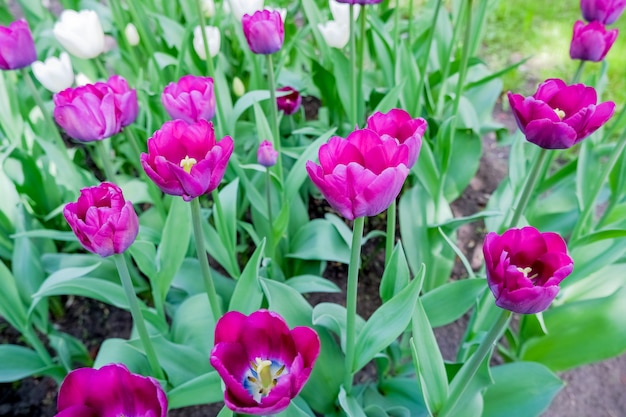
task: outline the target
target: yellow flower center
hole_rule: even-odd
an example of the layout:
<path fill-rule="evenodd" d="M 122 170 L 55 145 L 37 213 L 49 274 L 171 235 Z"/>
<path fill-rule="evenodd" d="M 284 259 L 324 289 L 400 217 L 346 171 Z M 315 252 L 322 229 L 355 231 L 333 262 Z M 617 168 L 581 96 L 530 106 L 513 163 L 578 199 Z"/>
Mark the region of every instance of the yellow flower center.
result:
<path fill-rule="evenodd" d="M 535 279 L 538 275 L 538 273 L 534 273 L 533 275 L 529 275 L 533 272 L 531 267 L 524 267 L 526 268 L 517 267 L 517 270 L 523 273 L 525 277 L 530 279 L 531 280 Z"/>
<path fill-rule="evenodd" d="M 191 170 L 194 165 L 197 164 L 197 160 L 195 158 L 191 158 L 187 155 L 184 159 L 181 160 L 179 165 L 189 174 Z"/>
<path fill-rule="evenodd" d="M 565 112 L 562 110 L 558 108 L 555 108 L 554 111 L 560 119 L 561 120 L 563 120 L 565 116 Z"/>
<path fill-rule="evenodd" d="M 244 385 L 251 394 L 256 402 L 260 403 L 262 398 L 266 397 L 277 384 L 279 377 L 285 372 L 285 366 L 270 360 L 263 360 L 258 357 L 255 360 L 250 362 L 250 368 L 246 375 L 246 380 L 244 381 Z"/>

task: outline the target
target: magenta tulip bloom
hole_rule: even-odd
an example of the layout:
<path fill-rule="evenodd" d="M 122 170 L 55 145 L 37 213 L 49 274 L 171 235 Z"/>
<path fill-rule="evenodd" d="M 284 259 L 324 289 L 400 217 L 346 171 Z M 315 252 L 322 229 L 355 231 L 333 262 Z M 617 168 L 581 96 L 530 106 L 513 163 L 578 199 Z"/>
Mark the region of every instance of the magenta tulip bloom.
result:
<path fill-rule="evenodd" d="M 615 106 L 614 102 L 604 102 L 597 105 L 597 97 L 595 89 L 582 84 L 566 85 L 561 79 L 548 79 L 539 86 L 537 91 L 532 97 L 524 97 L 518 94 L 508 93 L 509 102 L 519 128 L 525 135 L 527 140 L 545 149 L 563 149 L 571 147 L 594 132 L 610 119 L 614 112 Z"/>
<path fill-rule="evenodd" d="M 302 98 L 299 92 L 291 87 L 287 86 L 278 89 L 279 92 L 288 92 L 288 94 L 277 97 L 277 108 L 283 111 L 287 115 L 291 115 L 298 111 L 302 102 Z"/>
<path fill-rule="evenodd" d="M 0 26 L 0 69 L 5 70 L 12 70 L 27 67 L 37 60 L 36 49 L 28 23 L 24 19 L 20 19 L 11 23 L 8 27 L 4 26 Z"/>
<path fill-rule="evenodd" d="M 193 123 L 202 119 L 210 121 L 215 116 L 216 105 L 216 101 L 214 93 L 214 83 L 212 77 L 206 77 L 190 75 L 186 75 L 179 79 L 176 83 L 172 82 L 165 87 L 161 97 L 162 102 L 168 114 L 174 119 L 182 119 L 189 123 Z"/>
<path fill-rule="evenodd" d="M 259 164 L 263 166 L 268 168 L 273 166 L 276 164 L 278 157 L 278 153 L 274 148 L 272 143 L 264 139 L 259 146 L 257 153 L 257 160 Z"/>
<path fill-rule="evenodd" d="M 166 396 L 162 388 L 155 379 L 132 373 L 122 364 L 108 364 L 99 369 L 81 368 L 71 371 L 65 378 L 60 388 L 57 403 L 58 414 L 54 417 L 110 417 L 125 416 L 166 417 L 168 405 Z"/>
<path fill-rule="evenodd" d="M 319 151 L 320 166 L 309 160 L 306 165 L 309 177 L 320 190 L 331 206 L 346 218 L 351 220 L 363 216 L 374 216 L 387 209 L 393 200 L 397 197 L 408 174 L 409 148 L 395 140 L 390 140 L 385 135 L 381 136 L 371 129 L 354 130 L 346 139 L 336 136 L 331 138 L 327 144 L 322 145 Z"/>
<path fill-rule="evenodd" d="M 599 62 L 603 60 L 615 41 L 618 35 L 618 29 L 606 30 L 604 24 L 596 21 L 586 24 L 580 20 L 574 23 L 573 32 L 573 37 L 570 46 L 570 55 L 571 59 L 576 59 L 594 62 Z"/>
<path fill-rule="evenodd" d="M 245 37 L 252 52 L 258 54 L 271 54 L 280 50 L 283 44 L 284 38 L 284 25 L 279 11 L 260 10 L 251 15 L 245 14 L 242 19 L 242 24 Z"/>
<path fill-rule="evenodd" d="M 288 407 L 291 399 L 298 395 L 308 379 L 320 350 L 320 341 L 315 331 L 307 327 L 296 327 L 290 330 L 282 317 L 275 313 L 265 310 L 259 310 L 248 316 L 235 311 L 228 312 L 218 320 L 215 330 L 215 345 L 211 352 L 210 361 L 223 380 L 226 387 L 224 398 L 226 405 L 235 412 L 257 415 L 270 415 L 278 413 Z"/>
<path fill-rule="evenodd" d="M 138 112 L 138 103 L 135 89 L 130 89 L 125 79 L 116 75 L 109 78 L 107 83 L 100 82 L 66 89 L 54 95 L 53 100 L 55 104 L 54 115 L 55 120 L 66 132 L 69 136 L 79 141 L 88 142 L 105 139 L 119 133 L 126 126 L 130 124 L 136 119 Z"/>
<path fill-rule="evenodd" d="M 558 293 L 560 282 L 572 272 L 573 262 L 567 252 L 567 248 L 563 239 L 556 233 L 541 233 L 533 227 L 526 227 L 519 229 L 510 229 L 501 235 L 491 232 L 485 237 L 483 251 L 486 265 L 487 281 L 499 307 L 521 314 L 534 314 L 547 309 Z"/>
<path fill-rule="evenodd" d="M 68 223 L 84 248 L 103 257 L 124 252 L 135 240 L 139 228 L 138 218 L 130 201 L 125 201 L 122 191 L 117 185 L 108 182 L 104 182 L 97 186 L 82 189 L 76 202 L 68 203 L 64 208 L 63 213 Z"/>
<path fill-rule="evenodd" d="M 596 21 L 608 25 L 613 24 L 620 16 L 626 7 L 626 0 L 581 0 L 580 4 L 582 13 L 585 20 L 589 22 L 593 22 Z"/>
<path fill-rule="evenodd" d="M 147 175 L 164 193 L 183 197 L 184 201 L 189 201 L 196 197 L 210 192 L 217 188 L 223 177 L 234 146 L 232 139 L 228 135 L 216 143 L 213 123 L 203 120 L 190 124 L 182 120 L 178 119 L 163 124 L 160 130 L 156 131 L 148 141 L 148 153 L 141 153 L 141 163 Z"/>
<path fill-rule="evenodd" d="M 412 118 L 406 110 L 398 109 L 393 109 L 386 113 L 376 112 L 367 119 L 367 128 L 374 131 L 384 138 L 392 138 L 409 148 L 409 154 L 408 167 L 409 169 L 416 163 L 421 147 L 422 141 L 422 137 L 427 127 L 426 121 L 421 118 Z"/>

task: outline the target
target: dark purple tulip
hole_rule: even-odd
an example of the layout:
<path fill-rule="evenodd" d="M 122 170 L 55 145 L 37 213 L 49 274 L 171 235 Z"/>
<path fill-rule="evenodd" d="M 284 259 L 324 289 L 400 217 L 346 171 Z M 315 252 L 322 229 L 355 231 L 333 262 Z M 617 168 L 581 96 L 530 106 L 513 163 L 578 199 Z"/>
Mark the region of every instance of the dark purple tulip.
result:
<path fill-rule="evenodd" d="M 10 70 L 23 68 L 32 64 L 37 58 L 35 46 L 28 23 L 23 18 L 12 23 L 8 26 L 0 26 L 0 69 L 5 70 Z"/>
<path fill-rule="evenodd" d="M 277 104 L 277 108 L 283 111 L 287 115 L 291 115 L 295 113 L 300 107 L 302 100 L 302 98 L 298 91 L 291 87 L 287 86 L 278 89 L 279 92 L 289 92 L 289 94 L 281 96 L 276 98 Z"/>
<path fill-rule="evenodd" d="M 573 36 L 570 47 L 570 58 L 594 62 L 599 62 L 603 60 L 615 41 L 618 35 L 618 29 L 606 30 L 604 24 L 596 21 L 586 24 L 580 20 L 574 23 L 573 32 Z"/>
<path fill-rule="evenodd" d="M 399 143 L 407 146 L 409 150 L 407 167 L 410 169 L 416 162 L 421 148 L 422 141 L 422 137 L 427 127 L 427 122 L 421 118 L 412 118 L 406 110 L 398 109 L 393 109 L 386 113 L 376 112 L 367 119 L 367 128 L 374 131 L 384 138 L 389 137 L 394 139 Z"/>
<path fill-rule="evenodd" d="M 248 316 L 235 311 L 228 312 L 218 320 L 215 330 L 215 345 L 211 352 L 210 361 L 223 380 L 226 388 L 224 398 L 226 405 L 235 412 L 256 415 L 272 415 L 278 413 L 288 407 L 291 399 L 297 396 L 307 381 L 320 351 L 320 341 L 315 331 L 307 327 L 296 327 L 290 330 L 283 318 L 276 313 L 265 310 L 259 310 Z"/>
<path fill-rule="evenodd" d="M 142 166 L 148 176 L 164 193 L 183 197 L 184 201 L 189 201 L 196 197 L 210 192 L 217 188 L 223 177 L 230 157 L 234 147 L 232 139 L 228 136 L 216 143 L 213 124 L 201 119 L 197 123 L 189 124 L 181 119 L 165 122 L 162 126 L 148 141 L 148 153 L 142 153 L 140 157 Z"/>
<path fill-rule="evenodd" d="M 177 82 L 173 82 L 167 85 L 164 90 L 161 97 L 162 102 L 168 114 L 174 119 L 182 119 L 189 123 L 193 123 L 202 119 L 210 121 L 214 117 L 216 108 L 216 100 L 214 92 L 214 80 L 210 77 L 187 75 L 180 78 Z"/>
<path fill-rule="evenodd" d="M 608 25 L 613 24 L 620 16 L 626 7 L 626 0 L 581 0 L 580 4 L 582 13 L 585 20 L 589 22 L 593 22 L 596 21 Z"/>
<path fill-rule="evenodd" d="M 258 54 L 271 54 L 280 50 L 283 44 L 284 38 L 284 24 L 281 16 L 278 11 L 260 10 L 251 15 L 245 14 L 242 19 L 242 24 L 245 37 L 252 52 Z"/>
<path fill-rule="evenodd" d="M 567 248 L 563 239 L 556 233 L 541 233 L 533 227 L 526 227 L 519 229 L 509 229 L 500 236 L 494 232 L 487 234 L 484 241 L 483 252 L 486 264 L 487 282 L 496 299 L 496 306 L 521 314 L 532 314 L 540 312 L 548 308 L 558 293 L 560 282 L 572 272 L 573 262 L 567 252 Z"/>
<path fill-rule="evenodd" d="M 132 373 L 122 364 L 108 364 L 99 369 L 81 368 L 71 371 L 65 378 L 60 388 L 57 403 L 58 414 L 54 417 L 102 417 L 127 416 L 166 417 L 168 405 L 166 396 L 162 388 L 155 379 Z"/>
<path fill-rule="evenodd" d="M 614 112 L 615 106 L 614 102 L 605 102 L 597 104 L 597 95 L 595 89 L 581 84 L 567 85 L 561 79 L 549 79 L 539 85 L 536 93 L 530 97 L 524 97 L 518 94 L 508 93 L 509 102 L 519 128 L 525 135 L 527 140 L 545 149 L 564 149 L 573 146 L 594 132 L 610 119 Z"/>
<path fill-rule="evenodd" d="M 121 253 L 131 246 L 138 234 L 139 222 L 131 202 L 125 200 L 121 189 L 113 183 L 104 182 L 97 186 L 82 189 L 77 201 L 69 203 L 64 207 L 63 213 L 72 230 L 84 248 L 103 257 Z"/>

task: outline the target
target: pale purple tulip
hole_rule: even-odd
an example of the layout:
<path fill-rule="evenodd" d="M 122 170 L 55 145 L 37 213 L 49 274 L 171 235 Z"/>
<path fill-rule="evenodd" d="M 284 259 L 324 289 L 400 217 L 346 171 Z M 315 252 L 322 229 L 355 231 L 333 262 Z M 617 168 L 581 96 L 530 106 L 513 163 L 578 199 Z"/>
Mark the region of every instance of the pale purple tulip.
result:
<path fill-rule="evenodd" d="M 596 21 L 586 24 L 580 20 L 574 23 L 572 40 L 570 46 L 570 55 L 571 59 L 576 59 L 594 62 L 599 62 L 603 60 L 615 41 L 618 35 L 618 29 L 606 30 L 604 24 Z"/>
<path fill-rule="evenodd" d="M 272 143 L 266 140 L 265 140 L 260 143 L 257 153 L 257 160 L 259 164 L 267 168 L 271 167 L 275 165 L 279 156 L 277 151 L 274 148 Z"/>
<path fill-rule="evenodd" d="M 180 78 L 177 82 L 173 82 L 167 85 L 164 90 L 161 97 L 162 102 L 168 114 L 174 119 L 182 119 L 189 123 L 193 123 L 202 120 L 210 120 L 214 117 L 216 109 L 216 99 L 214 93 L 214 80 L 210 77 L 187 75 Z"/>
<path fill-rule="evenodd" d="M 596 21 L 608 25 L 613 24 L 620 16 L 626 7 L 626 0 L 581 0 L 580 3 L 582 13 L 585 20 L 589 22 Z"/>
<path fill-rule="evenodd" d="M 27 67 L 37 60 L 37 56 L 35 46 L 29 26 L 26 20 L 21 19 L 11 23 L 9 26 L 0 26 L 0 69 L 5 70 L 12 70 Z"/>
<path fill-rule="evenodd" d="M 279 51 L 282 47 L 284 40 L 284 24 L 281 16 L 278 11 L 260 10 L 251 15 L 245 14 L 242 19 L 242 25 L 245 37 L 252 52 L 258 54 L 271 54 Z"/>

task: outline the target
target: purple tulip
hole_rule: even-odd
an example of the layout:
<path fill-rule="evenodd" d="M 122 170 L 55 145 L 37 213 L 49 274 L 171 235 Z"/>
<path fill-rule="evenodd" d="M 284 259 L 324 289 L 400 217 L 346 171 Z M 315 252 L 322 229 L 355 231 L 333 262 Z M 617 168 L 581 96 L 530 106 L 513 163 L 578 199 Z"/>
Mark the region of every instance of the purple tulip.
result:
<path fill-rule="evenodd" d="M 53 100 L 55 105 L 54 114 L 55 120 L 66 132 L 69 136 L 79 141 L 88 142 L 105 139 L 119 133 L 126 126 L 130 124 L 136 119 L 138 112 L 138 103 L 135 89 L 130 89 L 125 79 L 120 76 L 116 75 L 109 78 L 107 83 L 100 82 L 66 89 L 54 95 Z"/>
<path fill-rule="evenodd" d="M 315 331 L 307 327 L 296 327 L 290 330 L 282 317 L 275 313 L 265 310 L 259 310 L 248 316 L 235 311 L 228 312 L 217 321 L 215 332 L 215 344 L 210 356 L 210 361 L 223 380 L 226 388 L 224 398 L 226 405 L 235 412 L 257 415 L 270 415 L 278 413 L 288 407 L 291 399 L 298 395 L 308 379 L 320 349 L 320 341 Z"/>
<path fill-rule="evenodd" d="M 487 234 L 484 241 L 483 252 L 486 265 L 487 282 L 496 299 L 496 306 L 521 314 L 534 314 L 547 309 L 558 293 L 560 282 L 572 272 L 573 262 L 567 252 L 567 248 L 563 239 L 556 233 L 541 233 L 533 227 L 526 227 L 519 229 L 509 229 L 500 236 L 494 232 Z"/>
<path fill-rule="evenodd" d="M 0 26 L 0 69 L 5 70 L 12 70 L 27 67 L 37 60 L 36 49 L 28 23 L 23 18 L 12 23 L 8 26 Z"/>
<path fill-rule="evenodd" d="M 166 417 L 168 405 L 166 395 L 160 385 L 155 379 L 131 373 L 123 364 L 108 364 L 99 369 L 81 368 L 71 371 L 65 378 L 60 388 L 57 405 L 58 413 L 55 417 L 102 417 L 127 416 Z"/>
<path fill-rule="evenodd" d="M 344 3 L 349 4 L 360 5 L 377 4 L 382 2 L 382 0 L 335 0 L 339 3 Z"/>
<path fill-rule="evenodd" d="M 165 87 L 161 97 L 162 102 L 168 114 L 174 119 L 182 119 L 189 123 L 193 123 L 202 119 L 210 121 L 214 117 L 216 109 L 216 99 L 214 93 L 214 83 L 212 77 L 206 77 L 190 75 L 186 75 L 179 79 L 176 83 L 172 82 Z"/>
<path fill-rule="evenodd" d="M 570 55 L 571 59 L 576 59 L 594 62 L 599 62 L 603 60 L 615 41 L 618 35 L 618 29 L 606 30 L 604 24 L 596 21 L 586 24 L 580 20 L 574 23 L 573 32 L 573 37 L 570 46 Z"/>
<path fill-rule="evenodd" d="M 284 38 L 284 25 L 279 11 L 260 10 L 251 15 L 245 14 L 242 19 L 242 24 L 245 37 L 252 52 L 258 54 L 271 54 L 280 50 L 283 44 Z"/>
<path fill-rule="evenodd" d="M 561 79 L 549 79 L 539 85 L 536 93 L 530 97 L 524 97 L 518 94 L 508 93 L 509 102 L 519 128 L 525 135 L 527 140 L 545 149 L 563 149 L 571 147 L 594 132 L 610 119 L 614 112 L 615 104 L 609 101 L 597 104 L 597 97 L 595 89 L 582 84 L 566 85 Z"/>
<path fill-rule="evenodd" d="M 278 89 L 279 92 L 288 92 L 290 93 L 276 98 L 277 104 L 277 108 L 282 111 L 287 115 L 291 115 L 298 111 L 302 102 L 302 98 L 299 92 L 291 87 L 287 86 Z"/>
<path fill-rule="evenodd" d="M 351 220 L 363 216 L 374 216 L 385 210 L 398 195 L 408 174 L 409 147 L 369 129 L 354 130 L 346 139 L 336 136 L 331 138 L 327 144 L 322 145 L 319 151 L 320 166 L 311 161 L 307 161 L 306 168 L 309 176 L 333 208 L 346 218 Z"/>
<path fill-rule="evenodd" d="M 148 141 L 148 153 L 141 153 L 141 163 L 148 177 L 166 194 L 181 196 L 186 201 L 210 192 L 217 188 L 223 177 L 234 146 L 232 139 L 228 135 L 216 143 L 213 123 L 203 120 L 190 124 L 182 120 L 166 121 L 162 126 Z"/>
<path fill-rule="evenodd" d="M 138 232 L 139 222 L 131 201 L 125 201 L 122 191 L 116 184 L 104 182 L 97 186 L 82 189 L 77 201 L 69 203 L 64 207 L 63 213 L 72 230 L 84 248 L 103 257 L 124 252 L 134 242 Z"/>
<path fill-rule="evenodd" d="M 257 153 L 257 160 L 259 164 L 267 168 L 274 166 L 276 164 L 278 157 L 278 152 L 274 148 L 272 143 L 266 140 L 265 140 L 260 143 Z"/>
<path fill-rule="evenodd" d="M 398 109 L 393 109 L 386 113 L 376 112 L 367 119 L 367 128 L 374 131 L 384 138 L 392 138 L 409 148 L 408 168 L 410 169 L 416 162 L 421 148 L 422 141 L 422 137 L 427 127 L 426 121 L 421 118 L 412 118 L 406 110 Z"/>
<path fill-rule="evenodd" d="M 593 22 L 596 21 L 608 25 L 613 24 L 620 16 L 626 7 L 626 0 L 581 0 L 580 4 L 582 13 L 585 20 L 589 22 Z"/>

